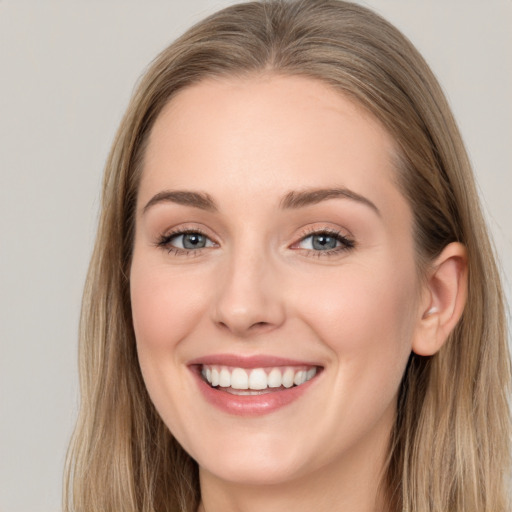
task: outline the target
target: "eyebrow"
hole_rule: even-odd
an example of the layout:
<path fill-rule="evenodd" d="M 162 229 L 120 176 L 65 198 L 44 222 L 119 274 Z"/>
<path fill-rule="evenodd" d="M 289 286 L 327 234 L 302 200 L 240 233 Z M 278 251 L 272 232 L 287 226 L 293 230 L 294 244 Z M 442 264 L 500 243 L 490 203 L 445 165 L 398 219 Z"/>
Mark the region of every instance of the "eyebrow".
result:
<path fill-rule="evenodd" d="M 308 189 L 300 191 L 292 191 L 285 195 L 281 202 L 281 208 L 286 209 L 295 209 L 319 203 L 326 200 L 338 198 L 349 199 L 360 203 L 369 207 L 380 217 L 381 213 L 377 206 L 367 198 L 347 188 L 329 188 L 325 189 Z"/>
<path fill-rule="evenodd" d="M 218 211 L 215 201 L 207 193 L 203 193 L 188 191 L 175 191 L 165 190 L 158 193 L 150 199 L 148 203 L 144 207 L 142 211 L 143 214 L 147 212 L 149 208 L 159 203 L 166 202 L 170 202 L 186 206 L 190 206 L 204 210 L 214 212 Z"/>
<path fill-rule="evenodd" d="M 353 200 L 369 207 L 379 216 L 381 216 L 380 210 L 374 203 L 365 197 L 347 188 L 328 188 L 326 189 L 309 189 L 298 191 L 291 191 L 284 196 L 280 203 L 281 209 L 297 209 L 319 203 L 326 200 L 340 198 Z M 177 204 L 194 207 L 203 210 L 213 212 L 218 212 L 218 208 L 212 197 L 206 193 L 179 190 L 175 191 L 169 190 L 164 190 L 152 197 L 144 207 L 142 211 L 143 214 L 154 205 L 164 202 L 171 202 Z"/>

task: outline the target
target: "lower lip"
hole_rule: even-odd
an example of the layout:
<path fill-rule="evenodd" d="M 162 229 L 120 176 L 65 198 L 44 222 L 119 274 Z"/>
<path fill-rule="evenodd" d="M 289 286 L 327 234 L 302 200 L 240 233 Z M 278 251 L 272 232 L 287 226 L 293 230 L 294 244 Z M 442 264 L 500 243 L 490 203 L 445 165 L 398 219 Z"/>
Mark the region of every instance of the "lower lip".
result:
<path fill-rule="evenodd" d="M 297 400 L 305 393 L 307 392 L 317 379 L 318 375 L 313 378 L 302 385 L 283 390 L 266 393 L 258 395 L 235 395 L 228 392 L 213 388 L 207 383 L 203 379 L 198 371 L 193 371 L 195 377 L 200 391 L 208 402 L 223 411 L 232 415 L 245 416 L 255 416 L 267 414 L 276 411 Z"/>

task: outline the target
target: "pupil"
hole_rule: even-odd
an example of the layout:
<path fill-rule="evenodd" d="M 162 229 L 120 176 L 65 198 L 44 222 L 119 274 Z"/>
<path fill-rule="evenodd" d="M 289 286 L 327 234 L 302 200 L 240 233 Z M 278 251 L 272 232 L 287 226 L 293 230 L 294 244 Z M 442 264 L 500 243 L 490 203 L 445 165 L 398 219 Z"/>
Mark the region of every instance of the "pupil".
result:
<path fill-rule="evenodd" d="M 327 250 L 336 248 L 337 240 L 333 237 L 325 235 L 317 235 L 313 237 L 313 242 L 312 244 L 314 249 L 321 250 Z"/>
<path fill-rule="evenodd" d="M 196 233 L 189 233 L 184 235 L 183 236 L 183 244 L 184 248 L 189 249 L 201 248 L 205 246 L 206 240 L 204 236 L 200 234 Z"/>

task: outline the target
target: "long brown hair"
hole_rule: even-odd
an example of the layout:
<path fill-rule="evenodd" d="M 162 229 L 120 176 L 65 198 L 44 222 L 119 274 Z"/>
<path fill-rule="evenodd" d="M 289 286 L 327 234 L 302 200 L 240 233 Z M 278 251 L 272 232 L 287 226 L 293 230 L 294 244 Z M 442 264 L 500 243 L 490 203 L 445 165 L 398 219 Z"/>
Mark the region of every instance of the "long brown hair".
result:
<path fill-rule="evenodd" d="M 233 5 L 200 22 L 158 56 L 140 82 L 119 129 L 106 166 L 99 228 L 85 289 L 80 330 L 80 357 L 81 409 L 69 453 L 65 491 L 65 511 L 132 512 L 195 511 L 199 500 L 198 465 L 182 450 L 158 416 L 146 392 L 137 360 L 129 299 L 129 270 L 133 241 L 135 204 L 146 144 L 154 122 L 164 106 L 181 89 L 206 78 L 264 73 L 308 76 L 346 94 L 380 120 L 395 140 L 399 151 L 396 180 L 412 208 L 419 271 L 449 243 L 456 240 L 466 245 L 469 269 L 469 289 L 467 305 L 459 323 L 440 352 L 430 358 L 411 354 L 400 390 L 397 416 L 390 444 L 384 489 L 392 510 L 412 512 L 444 511 L 503 512 L 507 509 L 507 488 L 510 465 L 510 423 L 508 403 L 510 370 L 503 296 L 493 253 L 475 187 L 471 168 L 457 127 L 438 83 L 420 54 L 399 31 L 373 12 L 355 4 L 334 0 L 273 0 Z"/>

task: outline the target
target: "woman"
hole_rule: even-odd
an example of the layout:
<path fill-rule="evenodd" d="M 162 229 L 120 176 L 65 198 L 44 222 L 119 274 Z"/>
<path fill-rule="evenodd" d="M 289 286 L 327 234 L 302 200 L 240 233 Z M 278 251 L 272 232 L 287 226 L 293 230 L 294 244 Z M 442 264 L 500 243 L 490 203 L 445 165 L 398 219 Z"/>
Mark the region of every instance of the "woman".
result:
<path fill-rule="evenodd" d="M 334 0 L 248 3 L 224 9 L 191 29 L 157 58 L 142 80 L 118 132 L 106 169 L 100 227 L 85 292 L 81 330 L 81 368 L 82 406 L 69 458 L 67 510 L 194 511 L 238 510 L 505 511 L 510 449 L 508 397 L 510 373 L 502 292 L 466 153 L 445 99 L 432 73 L 412 45 L 392 26 L 363 7 Z"/>

